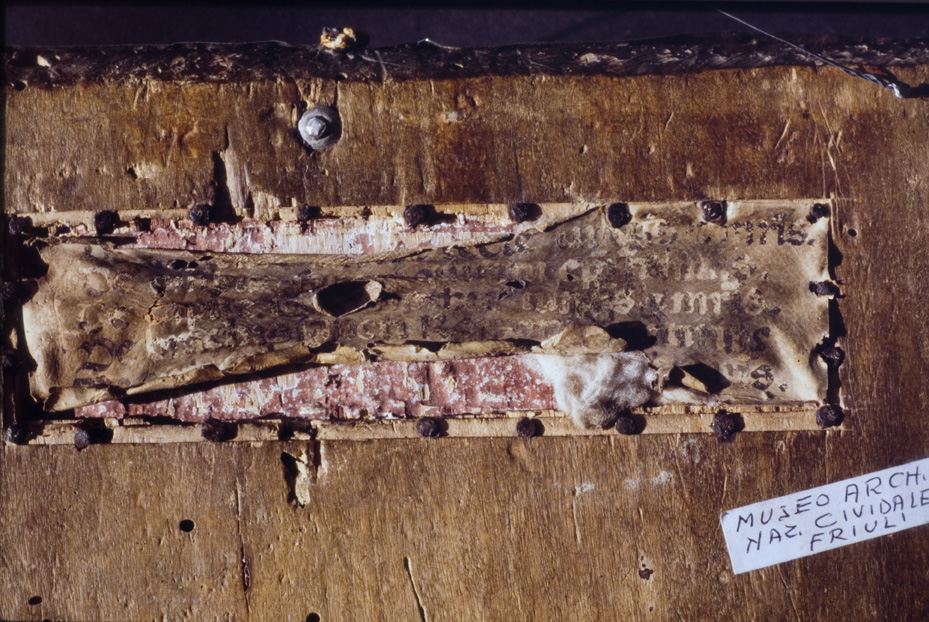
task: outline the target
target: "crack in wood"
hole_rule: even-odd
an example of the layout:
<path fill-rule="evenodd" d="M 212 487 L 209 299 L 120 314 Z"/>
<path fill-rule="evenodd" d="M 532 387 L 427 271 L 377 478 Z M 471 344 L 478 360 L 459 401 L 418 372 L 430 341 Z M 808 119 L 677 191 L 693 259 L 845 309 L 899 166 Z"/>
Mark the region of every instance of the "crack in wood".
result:
<path fill-rule="evenodd" d="M 246 610 L 246 618 L 251 620 L 251 608 L 249 596 L 249 590 L 251 586 L 251 573 L 250 564 L 246 552 L 246 545 L 242 529 L 243 518 L 241 500 L 241 488 L 238 476 L 236 476 L 235 483 L 236 519 L 237 535 L 239 546 L 239 564 L 240 576 Z"/>
<path fill-rule="evenodd" d="M 404 557 L 404 567 L 408 575 L 414 596 L 419 617 L 421 622 L 428 622 L 428 617 L 425 609 L 423 605 L 422 600 L 413 575 L 411 565 L 411 561 L 409 557 Z"/>

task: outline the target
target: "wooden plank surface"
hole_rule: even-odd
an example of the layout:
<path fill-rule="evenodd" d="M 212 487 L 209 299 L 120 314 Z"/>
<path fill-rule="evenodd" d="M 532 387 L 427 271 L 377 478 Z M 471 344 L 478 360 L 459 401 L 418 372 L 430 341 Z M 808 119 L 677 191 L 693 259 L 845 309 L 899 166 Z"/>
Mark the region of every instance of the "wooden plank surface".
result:
<path fill-rule="evenodd" d="M 318 478 L 305 508 L 290 504 L 280 453 L 314 449 L 293 444 L 191 444 L 150 446 L 94 446 L 80 454 L 72 448 L 15 447 L 4 453 L 5 490 L 43 490 L 13 504 L 5 492 L 2 565 L 10 570 L 4 593 L 5 617 L 12 619 L 152 619 L 157 618 L 302 620 L 315 611 L 326 620 L 417 620 L 420 605 L 427 620 L 494 619 L 703 619 L 717 615 L 732 619 L 789 611 L 799 585 L 783 583 L 802 571 L 784 566 L 737 578 L 732 577 L 714 509 L 752 501 L 760 490 L 772 490 L 783 480 L 799 487 L 813 486 L 827 476 L 825 464 L 810 465 L 807 456 L 824 451 L 823 437 L 791 433 L 776 436 L 746 435 L 733 444 L 721 444 L 706 435 L 651 440 L 610 437 L 563 443 L 563 439 L 419 440 L 322 444 Z M 801 561 L 807 573 L 834 576 L 843 550 Z M 733 468 L 733 463 L 751 463 L 759 451 L 777 455 L 774 468 Z M 183 519 L 195 521 L 192 533 L 178 530 Z M 40 606 L 28 606 L 28 599 L 39 594 Z M 915 540 L 917 532 L 894 537 Z M 794 473 L 799 463 L 813 467 Z"/>
<path fill-rule="evenodd" d="M 501 76 L 470 81 L 357 83 L 340 93 L 340 104 L 357 111 L 359 127 L 376 129 L 362 149 L 331 158 L 330 175 L 342 181 L 312 187 L 265 162 L 263 184 L 337 205 L 345 195 L 368 200 L 437 196 L 448 200 L 559 201 L 569 194 L 633 200 L 697 200 L 709 197 L 832 197 L 836 208 L 834 228 L 848 360 L 841 370 L 847 419 L 841 432 L 771 432 L 742 434 L 729 444 L 704 434 L 518 439 L 419 439 L 352 442 L 96 445 L 80 452 L 69 446 L 2 446 L 0 486 L 0 616 L 6 619 L 304 619 L 316 612 L 323 620 L 600 619 L 706 619 L 921 620 L 929 615 L 924 569 L 929 567 L 929 535 L 920 528 L 733 577 L 717 519 L 720 511 L 927 456 L 929 433 L 921 414 L 929 393 L 924 377 L 929 359 L 925 241 L 929 235 L 929 99 L 896 99 L 887 90 L 832 69 L 774 67 L 675 75 L 628 77 Z M 372 114 L 395 104 L 444 112 L 462 92 L 489 105 L 481 141 L 460 134 L 444 142 L 421 141 L 436 125 L 401 126 Z M 290 501 L 285 453 L 307 459 L 304 507 Z M 426 189 L 428 161 L 481 154 Z M 420 165 L 376 144 L 374 135 L 385 144 L 424 144 Z M 908 84 L 929 83 L 929 65 L 893 69 Z M 363 164 L 396 157 L 384 179 L 367 177 Z M 76 90 L 46 92 L 52 100 L 80 102 Z M 406 132 L 400 143 L 383 139 L 397 127 Z M 13 169 L 9 171 L 40 171 L 39 159 Z M 8 104 L 8 138 L 14 131 L 12 97 Z M 183 519 L 194 520 L 193 532 L 179 531 Z"/>

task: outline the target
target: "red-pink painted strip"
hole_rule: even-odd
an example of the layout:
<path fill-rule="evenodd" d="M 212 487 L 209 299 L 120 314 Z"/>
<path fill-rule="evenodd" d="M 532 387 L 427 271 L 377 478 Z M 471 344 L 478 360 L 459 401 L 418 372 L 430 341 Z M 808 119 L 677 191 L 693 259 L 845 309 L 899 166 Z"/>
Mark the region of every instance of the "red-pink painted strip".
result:
<path fill-rule="evenodd" d="M 77 409 L 76 416 L 113 418 L 145 416 L 171 417 L 179 421 L 196 422 L 211 418 L 234 420 L 245 420 L 265 416 L 274 416 L 326 420 L 348 420 L 364 418 L 394 418 L 472 414 L 490 415 L 510 411 L 555 409 L 553 390 L 532 367 L 526 356 L 500 356 L 440 362 L 407 362 L 387 361 L 361 365 L 337 365 L 318 367 L 265 379 L 244 381 L 215 387 L 199 392 L 163 400 L 110 401 Z"/>
<path fill-rule="evenodd" d="M 442 223 L 427 227 L 411 228 L 394 219 L 345 219 L 323 218 L 302 224 L 292 221 L 275 221 L 269 222 L 250 220 L 232 224 L 219 223 L 200 228 L 187 221 L 179 222 L 152 220 L 149 231 L 126 233 L 127 237 L 136 237 L 126 248 L 148 248 L 187 251 L 259 254 L 266 253 L 313 254 L 359 254 L 444 246 L 468 240 L 502 235 L 513 232 L 513 225 L 496 223 L 476 218 L 465 218 L 462 222 Z"/>
<path fill-rule="evenodd" d="M 555 409 L 553 392 L 523 356 L 505 356 L 431 363 L 386 361 L 369 364 L 324 366 L 265 379 L 231 383 L 169 399 L 146 401 L 144 395 L 126 402 L 110 401 L 77 409 L 76 417 L 163 416 L 194 423 L 209 418 L 244 420 L 265 416 L 276 416 L 331 420 L 347 420 L 371 417 L 390 418 L 500 413 L 507 411 Z M 448 245 L 456 242 L 511 232 L 513 226 L 465 216 L 461 221 L 412 229 L 393 219 L 317 219 L 302 225 L 293 221 L 219 223 L 200 228 L 187 221 L 152 220 L 149 231 L 130 233 L 137 239 L 126 247 L 236 253 L 359 254 Z"/>

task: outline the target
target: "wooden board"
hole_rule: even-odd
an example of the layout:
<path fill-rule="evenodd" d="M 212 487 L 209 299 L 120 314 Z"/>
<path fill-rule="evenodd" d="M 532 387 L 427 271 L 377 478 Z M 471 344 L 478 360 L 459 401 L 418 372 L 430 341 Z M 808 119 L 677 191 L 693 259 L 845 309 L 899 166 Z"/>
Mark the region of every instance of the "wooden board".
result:
<path fill-rule="evenodd" d="M 599 75 L 574 76 L 544 71 L 397 81 L 363 78 L 339 88 L 339 105 L 358 112 L 354 123 L 370 135 L 346 133 L 343 150 L 300 170 L 270 166 L 279 153 L 286 162 L 291 147 L 261 138 L 262 188 L 280 187 L 282 196 L 321 197 L 327 205 L 421 201 L 559 201 L 576 194 L 591 200 L 662 201 L 746 197 L 769 199 L 832 198 L 847 359 L 840 377 L 848 417 L 842 431 L 742 433 L 730 444 L 702 434 L 515 439 L 497 438 L 93 445 L 81 453 L 69 446 L 3 446 L 0 455 L 0 613 L 3 619 L 306 619 L 315 612 L 323 620 L 646 619 L 927 619 L 929 602 L 922 571 L 929 566 L 929 537 L 923 527 L 743 575 L 732 576 L 717 518 L 722 510 L 925 457 L 929 439 L 921 412 L 929 394 L 924 378 L 929 354 L 926 290 L 929 187 L 929 99 L 896 99 L 887 90 L 828 68 L 773 65 L 682 73 L 683 67 L 637 76 L 609 75 L 602 62 Z M 7 204 L 57 210 L 69 179 L 84 179 L 92 168 L 59 176 L 41 119 L 67 109 L 88 120 L 94 110 L 129 110 L 140 83 L 91 84 L 7 92 Z M 123 196 L 153 211 L 210 184 L 212 167 L 196 182 L 180 170 L 169 172 L 150 200 L 105 179 L 71 189 L 104 203 Z M 229 115 L 257 116 L 276 87 L 224 82 L 161 87 L 204 92 L 192 101 L 236 101 Z M 486 107 L 478 132 L 438 133 L 435 116 L 471 99 Z M 123 125 L 131 115 L 107 113 L 111 123 L 88 142 L 125 170 Z M 929 82 L 929 67 L 900 54 L 885 57 L 900 78 L 913 86 Z M 223 149 L 223 139 L 209 132 L 206 145 L 180 159 L 200 171 L 200 153 Z M 395 108 L 427 121 L 403 124 L 374 113 Z M 305 183 L 303 173 L 326 169 L 333 182 Z M 175 100 L 168 97 L 145 104 L 173 113 Z M 297 479 L 304 505 L 287 500 Z M 191 130 L 182 116 L 166 132 Z M 181 520 L 193 520 L 193 531 L 180 531 Z"/>

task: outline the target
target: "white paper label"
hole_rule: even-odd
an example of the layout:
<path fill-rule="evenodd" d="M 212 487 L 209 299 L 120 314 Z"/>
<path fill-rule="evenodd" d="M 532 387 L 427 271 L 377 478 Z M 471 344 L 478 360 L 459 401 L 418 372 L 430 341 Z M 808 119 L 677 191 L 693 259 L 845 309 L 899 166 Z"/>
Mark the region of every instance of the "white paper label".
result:
<path fill-rule="evenodd" d="M 720 518 L 734 573 L 738 574 L 811 555 L 929 523 L 929 458 L 904 465 L 849 479 L 724 512 Z"/>

